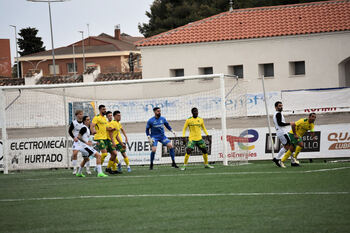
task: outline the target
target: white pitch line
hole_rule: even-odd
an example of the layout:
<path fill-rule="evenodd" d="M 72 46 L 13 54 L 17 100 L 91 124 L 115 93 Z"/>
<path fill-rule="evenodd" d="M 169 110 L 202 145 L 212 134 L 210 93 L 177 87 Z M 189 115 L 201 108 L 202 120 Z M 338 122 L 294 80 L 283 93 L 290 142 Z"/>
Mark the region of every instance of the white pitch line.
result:
<path fill-rule="evenodd" d="M 205 197 L 228 196 L 268 196 L 291 195 L 346 195 L 350 194 L 349 192 L 302 192 L 304 193 L 296 192 L 288 192 L 284 193 L 224 193 L 194 194 L 137 194 L 115 195 L 106 195 L 84 196 L 58 197 L 50 197 L 34 198 L 12 199 L 0 199 L 0 202 L 12 202 L 33 201 L 56 200 L 65 200 L 80 199 L 84 199 L 115 198 L 132 198 L 155 197 Z"/>
<path fill-rule="evenodd" d="M 304 173 L 320 172 L 330 171 L 337 170 L 349 169 L 350 167 L 338 167 L 340 168 L 336 168 L 322 169 L 312 170 L 304 171 Z"/>

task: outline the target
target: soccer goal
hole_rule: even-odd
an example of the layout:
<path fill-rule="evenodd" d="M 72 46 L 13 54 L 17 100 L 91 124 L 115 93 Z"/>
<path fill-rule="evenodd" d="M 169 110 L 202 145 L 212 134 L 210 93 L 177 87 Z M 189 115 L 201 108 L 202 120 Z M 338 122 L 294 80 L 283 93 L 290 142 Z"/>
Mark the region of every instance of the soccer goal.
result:
<path fill-rule="evenodd" d="M 145 133 L 145 128 L 147 120 L 154 116 L 152 109 L 160 106 L 162 115 L 166 118 L 176 133 L 176 138 L 166 129 L 166 134 L 175 146 L 176 162 L 183 163 L 189 132 L 186 132 L 186 137 L 182 137 L 182 131 L 186 119 L 192 116 L 191 109 L 195 106 L 199 111 L 199 117 L 203 118 L 209 135 L 203 137 L 209 153 L 209 161 L 226 164 L 247 161 L 249 150 L 245 144 L 250 141 L 249 130 L 236 129 L 235 119 L 246 116 L 246 92 L 245 83 L 234 76 L 228 76 L 221 74 L 206 75 L 103 82 L 63 84 L 0 87 L 0 120 L 2 149 L 0 147 L 0 158 L 4 158 L 0 164 L 5 173 L 12 170 L 52 168 L 71 168 L 72 141 L 68 133 L 68 126 L 75 116 L 74 112 L 79 109 L 83 110 L 85 115 L 89 115 L 91 119 L 98 113 L 98 106 L 102 104 L 110 111 L 120 110 L 122 117 L 121 121 L 129 139 L 126 144 L 128 157 L 131 165 L 138 165 L 149 164 L 150 154 L 151 149 Z M 166 164 L 171 162 L 168 150 L 160 144 L 155 159 L 155 164 Z M 195 148 L 190 157 L 189 163 L 203 163 L 201 151 Z"/>

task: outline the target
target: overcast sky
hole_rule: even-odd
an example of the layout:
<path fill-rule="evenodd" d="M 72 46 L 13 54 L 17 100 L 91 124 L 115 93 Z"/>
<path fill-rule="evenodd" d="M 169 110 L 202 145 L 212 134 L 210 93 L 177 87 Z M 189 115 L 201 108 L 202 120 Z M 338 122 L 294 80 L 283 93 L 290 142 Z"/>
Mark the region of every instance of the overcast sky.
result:
<path fill-rule="evenodd" d="M 138 30 L 138 23 L 148 23 L 148 18 L 144 13 L 150 9 L 150 6 L 154 0 L 71 0 L 65 2 L 51 3 L 51 9 L 53 28 L 54 44 L 55 48 L 65 46 L 81 39 L 81 34 L 77 32 L 84 29 L 84 36 L 87 36 L 87 23 L 89 26 L 90 36 L 96 36 L 103 32 L 114 36 L 114 26 L 120 23 L 121 31 L 133 36 L 142 36 Z M 42 39 L 47 50 L 51 48 L 51 43 L 48 4 L 49 3 L 36 3 L 25 0 L 0 0 L 0 39 L 8 38 L 10 41 L 12 62 L 15 55 L 15 48 L 14 29 L 8 25 L 17 25 L 17 33 L 21 28 L 30 27 L 34 27 L 39 30 L 38 34 Z"/>

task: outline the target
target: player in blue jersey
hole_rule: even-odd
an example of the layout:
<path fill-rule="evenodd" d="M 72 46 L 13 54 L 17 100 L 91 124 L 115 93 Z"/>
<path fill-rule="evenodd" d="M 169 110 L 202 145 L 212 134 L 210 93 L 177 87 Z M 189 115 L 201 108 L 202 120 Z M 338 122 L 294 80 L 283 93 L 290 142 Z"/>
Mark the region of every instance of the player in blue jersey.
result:
<path fill-rule="evenodd" d="M 176 136 L 175 132 L 174 132 L 169 124 L 165 118 L 161 116 L 161 111 L 159 107 L 156 107 L 152 109 L 155 115 L 155 116 L 149 119 L 146 126 L 146 134 L 150 143 L 152 150 L 150 157 L 150 170 L 153 170 L 153 163 L 157 147 L 158 142 L 160 142 L 164 145 L 166 145 L 170 153 L 170 154 L 172 161 L 172 167 L 177 168 L 179 168 L 178 167 L 175 162 L 175 151 L 173 146 L 170 140 L 166 137 L 164 133 L 164 129 L 163 125 Z"/>

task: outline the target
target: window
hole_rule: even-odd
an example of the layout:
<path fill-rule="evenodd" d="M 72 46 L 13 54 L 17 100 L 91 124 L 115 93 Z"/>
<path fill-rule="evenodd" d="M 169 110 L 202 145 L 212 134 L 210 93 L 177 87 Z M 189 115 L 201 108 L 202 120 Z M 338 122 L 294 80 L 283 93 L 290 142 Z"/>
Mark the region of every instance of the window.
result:
<path fill-rule="evenodd" d="M 170 76 L 173 77 L 180 77 L 184 76 L 184 69 L 170 69 Z"/>
<path fill-rule="evenodd" d="M 243 78 L 243 65 L 235 65 L 233 66 L 229 66 L 229 74 L 232 74 L 238 76 L 238 78 Z"/>
<path fill-rule="evenodd" d="M 52 68 L 54 68 L 53 65 L 50 64 L 49 67 L 49 71 L 52 76 L 54 73 L 54 69 Z M 60 73 L 59 69 L 59 65 L 55 65 L 55 70 L 56 72 L 55 73 L 58 74 Z"/>
<path fill-rule="evenodd" d="M 289 62 L 290 71 L 290 75 L 305 75 L 305 61 L 297 61 L 293 62 Z"/>
<path fill-rule="evenodd" d="M 67 69 L 68 73 L 72 73 L 77 72 L 77 65 L 75 62 L 75 70 L 74 67 L 74 63 L 67 63 Z"/>
<path fill-rule="evenodd" d="M 274 64 L 272 63 L 268 63 L 266 64 L 259 64 L 259 76 L 265 75 L 263 76 L 265 77 L 274 77 Z"/>
<path fill-rule="evenodd" d="M 200 75 L 204 75 L 213 74 L 213 67 L 202 67 L 200 68 L 199 69 L 199 73 Z"/>

